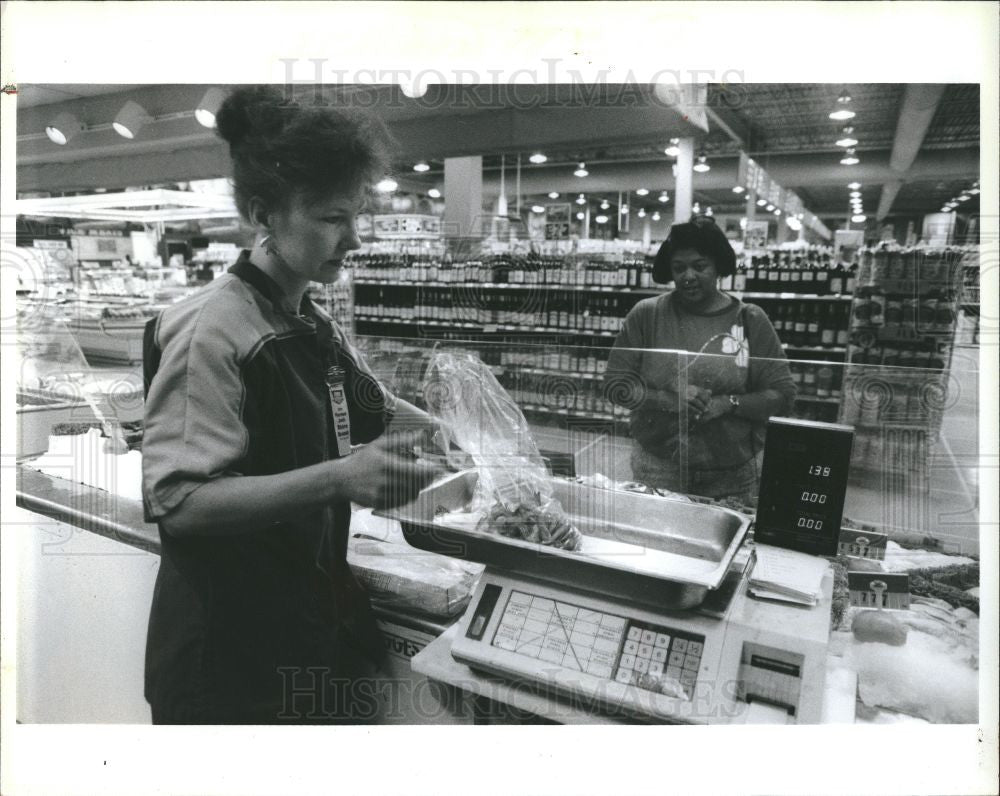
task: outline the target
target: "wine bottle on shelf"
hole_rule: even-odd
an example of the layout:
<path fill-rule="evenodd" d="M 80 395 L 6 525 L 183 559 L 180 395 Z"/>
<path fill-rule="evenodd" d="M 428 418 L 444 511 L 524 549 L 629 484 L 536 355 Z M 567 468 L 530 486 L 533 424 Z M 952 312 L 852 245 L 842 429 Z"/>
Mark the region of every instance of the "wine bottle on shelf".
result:
<path fill-rule="evenodd" d="M 786 266 L 789 272 L 788 289 L 794 293 L 803 293 L 803 271 L 800 258 L 797 257 Z"/>
<path fill-rule="evenodd" d="M 755 292 L 757 289 L 757 258 L 751 256 L 748 262 L 745 257 L 745 290 L 748 292 Z"/>
<path fill-rule="evenodd" d="M 807 344 L 808 324 L 803 304 L 799 302 L 793 305 L 794 309 L 794 323 L 792 339 L 792 345 L 800 347 Z"/>
<path fill-rule="evenodd" d="M 816 347 L 821 346 L 821 326 L 820 307 L 818 302 L 807 302 L 808 311 L 807 316 L 806 345 Z"/>

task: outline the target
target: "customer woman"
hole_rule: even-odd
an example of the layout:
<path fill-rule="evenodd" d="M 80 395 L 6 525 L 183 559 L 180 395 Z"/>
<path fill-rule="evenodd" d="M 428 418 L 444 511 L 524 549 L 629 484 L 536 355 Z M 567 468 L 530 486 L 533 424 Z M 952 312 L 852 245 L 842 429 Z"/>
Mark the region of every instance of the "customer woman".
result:
<path fill-rule="evenodd" d="M 653 279 L 659 283 L 675 283 L 674 291 L 639 302 L 627 316 L 609 359 L 605 390 L 612 400 L 630 409 L 630 429 L 634 444 L 631 460 L 634 479 L 661 489 L 716 498 L 728 497 L 751 503 L 756 499 L 766 418 L 788 412 L 794 399 L 794 384 L 777 335 L 763 310 L 719 290 L 718 280 L 735 272 L 735 254 L 724 233 L 709 218 L 697 217 L 688 222 L 674 225 L 655 257 Z"/>
<path fill-rule="evenodd" d="M 383 140 L 371 126 L 324 107 L 289 105 L 273 87 L 242 87 L 231 93 L 217 115 L 218 133 L 230 146 L 236 207 L 255 231 L 255 242 L 225 275 L 164 312 L 147 328 L 144 365 L 147 387 L 143 449 L 143 492 L 147 519 L 159 523 L 162 551 L 148 630 L 145 691 L 155 723 L 249 723 L 364 722 L 374 714 L 372 674 L 383 652 L 367 600 L 345 562 L 352 502 L 367 506 L 394 506 L 410 499 L 437 474 L 411 457 L 414 434 L 386 435 L 386 425 L 427 420 L 421 411 L 395 398 L 380 384 L 334 322 L 306 296 L 307 283 L 336 281 L 347 253 L 360 247 L 354 223 L 367 191 L 387 165 Z M 352 454 L 351 443 L 369 443 Z"/>

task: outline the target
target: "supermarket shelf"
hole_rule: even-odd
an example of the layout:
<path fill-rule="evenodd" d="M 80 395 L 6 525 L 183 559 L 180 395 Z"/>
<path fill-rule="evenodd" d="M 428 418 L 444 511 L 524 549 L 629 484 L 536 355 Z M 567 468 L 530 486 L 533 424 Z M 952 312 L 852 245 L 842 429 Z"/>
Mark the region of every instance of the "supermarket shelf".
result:
<path fill-rule="evenodd" d="M 603 379 L 604 374 L 591 372 L 575 372 L 553 369 L 540 368 L 528 366 L 521 366 L 508 364 L 500 366 L 504 371 L 529 375 L 566 377 L 584 380 L 591 380 L 598 381 Z"/>
<path fill-rule="evenodd" d="M 832 354 L 843 354 L 847 351 L 846 347 L 799 346 L 783 343 L 781 349 L 788 351 L 799 351 Z"/>
<path fill-rule="evenodd" d="M 796 396 L 796 401 L 825 404 L 834 405 L 839 405 L 841 401 L 841 397 L 823 397 L 811 395 L 804 395 L 800 394 Z"/>
<path fill-rule="evenodd" d="M 420 320 L 408 320 L 377 318 L 364 315 L 354 315 L 355 321 L 360 322 L 409 326 L 425 326 L 435 328 L 468 329 L 488 333 L 499 331 L 569 336 L 587 336 L 613 338 L 617 336 L 617 332 L 578 330 L 569 330 L 538 326 L 532 327 L 503 324 L 481 324 L 462 322 L 443 322 Z"/>
<path fill-rule="evenodd" d="M 569 291 L 643 295 L 658 295 L 667 291 L 667 287 L 638 287 L 591 285 L 575 285 L 540 283 L 453 282 L 427 281 L 354 279 L 354 285 L 399 287 L 460 288 L 466 289 L 479 288 L 488 289 Z M 746 291 L 726 290 L 725 293 L 743 299 L 762 299 L 849 302 L 853 297 L 849 294 L 831 294 L 827 295 L 786 292 Z"/>

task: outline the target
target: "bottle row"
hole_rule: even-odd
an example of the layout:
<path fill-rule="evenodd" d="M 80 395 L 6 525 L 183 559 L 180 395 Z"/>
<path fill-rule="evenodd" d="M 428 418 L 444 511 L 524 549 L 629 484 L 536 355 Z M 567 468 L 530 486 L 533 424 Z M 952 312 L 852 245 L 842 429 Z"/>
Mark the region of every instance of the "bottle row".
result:
<path fill-rule="evenodd" d="M 852 379 L 847 388 L 847 395 L 842 406 L 842 421 L 847 424 L 871 427 L 881 424 L 910 426 L 916 428 L 930 427 L 931 419 L 940 416 L 947 397 L 942 386 L 925 382 L 910 384 L 902 384 L 873 381 L 860 381 Z"/>
<path fill-rule="evenodd" d="M 900 343 L 893 346 L 881 345 L 863 345 L 872 341 L 861 336 L 855 336 L 848 350 L 850 364 L 877 365 L 907 368 L 920 368 L 942 370 L 947 366 L 947 347 L 934 344 L 934 342 L 917 341 L 907 344 Z"/>
<path fill-rule="evenodd" d="M 349 256 L 347 263 L 353 270 L 356 280 L 392 283 L 405 282 L 430 283 L 465 283 L 547 285 L 570 287 L 599 287 L 646 288 L 654 286 L 651 277 L 651 262 L 641 254 L 605 255 L 599 257 L 551 257 L 500 255 L 468 260 L 457 260 L 429 255 L 405 256 L 378 254 L 356 255 Z"/>
<path fill-rule="evenodd" d="M 520 372 L 505 371 L 497 377 L 500 384 L 521 408 L 531 410 L 541 410 L 607 419 L 626 419 L 629 411 L 624 407 L 613 403 L 606 397 L 603 383 L 598 381 L 587 382 L 569 379 L 564 376 L 554 376 L 527 374 Z"/>
<path fill-rule="evenodd" d="M 958 303 L 950 291 L 933 291 L 919 297 L 908 297 L 880 292 L 878 287 L 862 286 L 855 295 L 852 326 L 893 326 L 921 332 L 946 332 L 952 329 L 957 318 Z"/>
<path fill-rule="evenodd" d="M 829 255 L 811 255 L 806 257 L 787 253 L 776 253 L 762 256 L 746 258 L 740 263 L 733 278 L 732 289 L 750 292 L 772 292 L 823 295 L 849 294 L 854 292 L 857 279 L 857 267 L 833 262 Z"/>
<path fill-rule="evenodd" d="M 581 294 L 481 293 L 443 288 L 421 288 L 414 294 L 406 294 L 387 288 L 358 285 L 355 294 L 355 313 L 364 320 L 419 321 L 442 323 L 468 323 L 480 325 L 511 325 L 530 329 L 541 328 L 563 331 L 579 331 L 617 333 L 626 314 L 639 298 L 635 296 Z"/>
<path fill-rule="evenodd" d="M 866 434 L 856 432 L 851 457 L 852 467 L 879 473 L 898 473 L 918 475 L 926 475 L 929 467 L 931 451 L 931 443 L 926 431 L 918 429 L 911 429 L 904 435 L 895 433 L 888 437 L 879 432 Z"/>
<path fill-rule="evenodd" d="M 831 398 L 835 399 L 841 397 L 842 387 L 843 368 L 834 364 L 796 361 L 792 360 L 789 364 L 793 380 L 799 397 Z"/>
<path fill-rule="evenodd" d="M 850 308 L 848 303 L 837 303 L 791 300 L 767 301 L 753 300 L 766 312 L 781 342 L 791 347 L 809 347 L 842 348 L 847 345 Z"/>
<path fill-rule="evenodd" d="M 877 249 L 862 249 L 859 253 L 859 285 L 873 285 L 900 283 L 912 286 L 925 286 L 944 283 L 951 284 L 959 277 L 962 264 L 969 252 L 962 248 L 950 247 L 939 249 L 901 249 L 884 247 Z"/>

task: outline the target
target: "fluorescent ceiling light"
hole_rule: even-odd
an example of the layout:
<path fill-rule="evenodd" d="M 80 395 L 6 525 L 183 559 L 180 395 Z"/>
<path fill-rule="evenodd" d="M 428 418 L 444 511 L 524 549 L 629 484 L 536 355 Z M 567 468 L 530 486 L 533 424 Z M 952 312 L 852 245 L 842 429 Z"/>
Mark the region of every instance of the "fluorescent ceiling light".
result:
<path fill-rule="evenodd" d="M 390 177 L 385 177 L 376 184 L 376 190 L 383 193 L 389 193 L 395 191 L 398 187 L 398 183 Z"/>
<path fill-rule="evenodd" d="M 548 158 L 542 153 L 534 153 L 529 157 L 529 161 L 534 164 L 542 164 L 546 162 Z"/>
<path fill-rule="evenodd" d="M 644 196 L 648 195 L 649 191 L 648 189 L 644 188 L 640 188 L 636 190 L 636 194 L 639 196 Z"/>
<path fill-rule="evenodd" d="M 441 193 L 439 189 L 435 188 L 431 188 L 428 192 L 428 196 L 432 198 L 437 199 L 441 197 Z"/>
<path fill-rule="evenodd" d="M 60 217 L 86 220 L 146 224 L 207 219 L 235 218 L 239 215 L 232 197 L 226 195 L 157 189 L 65 197 L 15 200 L 15 214 L 36 217 Z"/>
<path fill-rule="evenodd" d="M 842 131 L 844 135 L 843 137 L 835 142 L 837 146 L 846 147 L 850 147 L 855 146 L 859 141 L 852 136 L 854 128 L 850 126 L 845 126 Z"/>
<path fill-rule="evenodd" d="M 851 221 L 857 223 L 861 223 L 866 220 L 866 216 L 862 214 L 857 214 L 852 216 Z"/>
<path fill-rule="evenodd" d="M 556 199 L 561 195 L 557 192 L 553 191 L 548 194 L 549 199 Z"/>
<path fill-rule="evenodd" d="M 430 165 L 423 161 L 414 164 L 412 169 L 416 172 L 425 172 L 430 170 Z"/>

